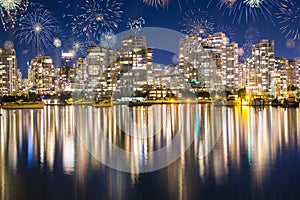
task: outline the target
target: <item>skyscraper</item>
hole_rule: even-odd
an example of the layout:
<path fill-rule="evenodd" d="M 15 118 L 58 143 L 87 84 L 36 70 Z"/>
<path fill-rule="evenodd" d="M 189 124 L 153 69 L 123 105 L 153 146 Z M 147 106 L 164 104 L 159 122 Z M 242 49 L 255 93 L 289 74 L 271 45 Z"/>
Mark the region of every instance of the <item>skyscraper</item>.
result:
<path fill-rule="evenodd" d="M 113 50 L 111 50 L 101 46 L 90 46 L 87 51 L 87 55 L 84 62 L 82 64 L 87 66 L 82 66 L 81 76 L 84 75 L 84 71 L 86 68 L 86 74 L 88 81 L 88 87 L 93 89 L 104 94 L 107 93 L 109 87 L 108 84 L 107 78 L 112 76 L 111 75 L 107 75 L 108 71 L 114 71 L 110 68 L 115 66 L 114 65 L 116 58 L 116 52 Z M 109 82 L 109 84 L 113 84 L 111 83 Z"/>
<path fill-rule="evenodd" d="M 120 88 L 125 88 L 131 86 L 133 91 L 142 91 L 142 86 L 148 84 L 148 69 L 151 67 L 153 59 L 153 49 L 148 47 L 146 43 L 146 38 L 142 36 L 131 35 L 131 36 L 122 39 L 121 43 L 121 47 L 118 49 L 119 57 L 117 60 L 117 65 L 119 65 L 122 77 L 120 83 Z"/>
<path fill-rule="evenodd" d="M 53 92 L 54 90 L 54 68 L 53 61 L 50 56 L 40 56 L 36 57 L 31 60 L 30 67 L 28 71 L 28 79 L 30 88 L 29 90 L 37 92 L 41 94 L 48 94 Z"/>
<path fill-rule="evenodd" d="M 272 40 L 261 40 L 259 43 L 252 46 L 252 50 L 253 64 L 254 68 L 257 72 L 257 80 L 258 92 L 262 92 L 267 93 L 271 92 L 273 86 L 271 79 L 271 73 L 274 72 L 275 65 L 274 50 L 274 41 Z"/>
<path fill-rule="evenodd" d="M 19 91 L 18 90 L 18 73 L 17 64 L 16 53 L 14 49 L 0 49 L 0 94 L 3 95 L 10 95 L 14 94 Z"/>

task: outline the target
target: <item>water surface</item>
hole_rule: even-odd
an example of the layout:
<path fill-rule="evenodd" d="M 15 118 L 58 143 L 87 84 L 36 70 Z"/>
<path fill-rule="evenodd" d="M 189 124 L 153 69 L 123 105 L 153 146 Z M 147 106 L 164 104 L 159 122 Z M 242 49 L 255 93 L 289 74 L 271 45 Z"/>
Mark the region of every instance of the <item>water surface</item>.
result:
<path fill-rule="evenodd" d="M 213 108 L 208 105 L 157 105 L 149 107 L 137 107 L 129 109 L 125 106 L 116 106 L 112 108 L 94 108 L 90 106 L 46 107 L 42 110 L 1 110 L 0 124 L 1 128 L 0 139 L 0 199 L 137 199 L 299 199 L 300 170 L 300 141 L 299 112 L 298 108 L 287 109 L 268 107 L 263 108 L 243 107 L 223 107 Z M 148 153 L 167 146 L 167 151 L 177 151 L 178 147 L 169 147 L 175 137 L 179 133 L 192 136 L 193 141 L 191 145 L 184 142 L 179 145 L 183 155 L 170 165 L 153 172 L 142 173 L 147 167 L 156 164 L 156 160 L 151 157 L 147 157 Z M 114 149 L 104 148 L 99 137 L 99 133 L 105 135 L 108 141 L 126 151 L 134 153 L 134 156 L 123 158 L 130 167 L 130 172 L 122 172 L 105 165 L 99 160 L 104 159 L 110 160 L 114 155 Z M 145 138 L 142 140 L 136 140 L 137 134 Z"/>

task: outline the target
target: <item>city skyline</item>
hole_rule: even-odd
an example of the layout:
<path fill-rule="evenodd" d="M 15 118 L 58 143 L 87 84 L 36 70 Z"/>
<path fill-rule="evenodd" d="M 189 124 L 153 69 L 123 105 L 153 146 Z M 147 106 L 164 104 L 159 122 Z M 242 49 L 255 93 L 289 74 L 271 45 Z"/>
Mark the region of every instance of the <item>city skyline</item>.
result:
<path fill-rule="evenodd" d="M 192 30 L 199 25 L 204 24 L 210 33 L 221 31 L 225 32 L 231 40 L 238 43 L 240 47 L 246 48 L 249 43 L 256 43 L 262 39 L 275 40 L 275 56 L 283 56 L 290 59 L 299 57 L 300 49 L 298 36 L 289 34 L 281 29 L 280 18 L 285 16 L 279 14 L 280 12 L 284 13 L 280 5 L 271 0 L 260 2 L 260 5 L 253 5 L 243 4 L 240 10 L 241 14 L 245 12 L 249 12 L 247 18 L 244 14 L 241 19 L 237 21 L 236 18 L 237 11 L 231 10 L 231 11 L 218 1 L 208 0 L 203 2 L 193 1 L 169 1 L 164 5 L 148 4 L 155 1 L 123 1 L 111 0 L 109 5 L 114 7 L 116 16 L 112 19 L 104 26 L 104 18 L 99 17 L 95 20 L 99 23 L 96 31 L 91 32 L 94 36 L 82 41 L 83 43 L 106 44 L 105 39 L 110 39 L 114 45 L 113 35 L 133 28 L 133 34 L 136 30 L 136 24 L 146 27 L 161 27 L 175 30 L 183 33 L 191 33 Z M 72 23 L 74 19 L 80 17 L 79 13 L 87 14 L 80 7 L 88 8 L 92 6 L 93 1 L 82 1 L 79 5 L 68 1 L 53 1 L 49 2 L 41 1 L 28 1 L 31 2 L 37 2 L 44 5 L 44 9 L 48 10 L 56 20 L 57 27 L 61 30 L 63 34 L 58 35 L 54 33 L 51 37 L 50 52 L 45 51 L 44 55 L 50 55 L 55 61 L 61 51 L 68 52 L 69 50 L 80 49 L 80 42 L 76 43 L 76 39 L 72 31 L 79 31 L 72 28 Z M 20 69 L 26 76 L 27 64 L 35 55 L 31 53 L 32 48 L 31 44 L 25 45 L 16 38 L 15 29 L 1 30 L 0 46 L 10 47 L 12 44 L 6 41 L 12 41 L 16 50 Z M 164 56 L 158 54 L 154 56 L 154 63 L 171 64 L 172 59 L 170 55 Z M 291 30 L 296 30 L 292 23 L 296 23 L 291 21 L 289 26 Z M 300 3 L 294 2 L 295 11 Z M 211 24 L 200 21 L 204 19 L 207 21 L 211 20 Z M 198 34 L 204 34 L 201 27 Z M 87 45 L 83 45 L 86 46 L 80 51 L 85 52 Z M 77 52 L 77 55 L 82 56 L 84 53 Z M 28 4 L 28 13 L 32 9 Z M 108 32 L 108 34 L 99 34 L 101 32 Z M 272 13 L 269 17 L 268 11 Z M 99 1 L 100 4 L 106 1 Z M 279 1 L 279 3 L 284 3 L 284 1 Z M 144 21 L 139 21 L 142 17 Z M 18 21 L 15 22 L 17 27 Z M 190 22 L 190 26 L 186 25 Z M 83 14 L 82 17 L 87 17 Z"/>
<path fill-rule="evenodd" d="M 102 46 L 89 46 L 86 57 L 74 60 L 74 66 L 71 61 L 73 57 L 71 53 L 61 53 L 61 66 L 55 66 L 53 60 L 50 56 L 38 56 L 32 59 L 28 71 L 28 79 L 21 80 L 22 76 L 17 66 L 14 49 L 1 51 L 2 61 L 0 67 L 0 80 L 2 94 L 8 94 L 13 95 L 17 93 L 27 94 L 29 92 L 35 92 L 42 95 L 49 95 L 67 93 L 79 91 L 96 92 L 100 98 L 111 98 L 115 99 L 130 98 L 135 96 L 146 97 L 151 99 L 162 98 L 174 95 L 181 98 L 185 91 L 189 91 L 197 95 L 204 95 L 203 91 L 214 95 L 214 91 L 224 91 L 236 93 L 243 90 L 248 94 L 263 94 L 275 96 L 283 96 L 299 89 L 300 76 L 299 75 L 300 61 L 298 60 L 275 56 L 273 40 L 261 40 L 250 48 L 253 56 L 243 62 L 239 62 L 240 51 L 237 43 L 229 41 L 225 33 L 217 32 L 204 38 L 194 34 L 185 35 L 177 39 L 179 43 L 177 63 L 166 66 L 153 62 L 154 49 L 148 45 L 147 37 L 134 35 L 121 37 L 120 46 L 116 51 Z M 12 63 L 8 62 L 14 59 Z"/>

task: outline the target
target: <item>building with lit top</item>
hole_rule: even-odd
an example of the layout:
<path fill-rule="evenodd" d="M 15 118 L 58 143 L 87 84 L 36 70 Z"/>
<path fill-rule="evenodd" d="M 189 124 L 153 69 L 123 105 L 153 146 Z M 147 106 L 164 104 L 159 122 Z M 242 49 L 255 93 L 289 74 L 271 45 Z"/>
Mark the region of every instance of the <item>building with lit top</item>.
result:
<path fill-rule="evenodd" d="M 72 66 L 72 60 L 74 56 L 72 53 L 62 53 L 61 60 L 63 65 L 61 66 L 56 67 L 54 71 L 55 77 L 55 90 L 56 92 L 71 91 L 72 89 L 72 84 L 74 84 L 76 76 L 76 68 Z"/>
<path fill-rule="evenodd" d="M 16 94 L 18 91 L 18 85 L 19 87 L 18 80 L 18 73 L 17 64 L 16 53 L 14 49 L 0 49 L 0 95 L 9 95 Z"/>

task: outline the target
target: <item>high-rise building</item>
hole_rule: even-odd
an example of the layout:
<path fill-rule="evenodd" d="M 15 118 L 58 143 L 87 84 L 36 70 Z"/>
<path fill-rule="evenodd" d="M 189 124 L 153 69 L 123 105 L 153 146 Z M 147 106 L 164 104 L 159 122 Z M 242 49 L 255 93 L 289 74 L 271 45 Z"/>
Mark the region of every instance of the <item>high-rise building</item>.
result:
<path fill-rule="evenodd" d="M 185 80 L 192 83 L 196 83 L 194 87 L 196 91 L 199 87 L 202 90 L 207 90 L 214 89 L 216 86 L 220 86 L 220 82 L 219 75 L 217 71 L 217 64 L 216 64 L 219 60 L 219 56 L 215 49 L 204 42 L 201 45 L 201 38 L 196 35 L 192 34 L 184 37 L 180 39 L 179 44 L 179 71 L 183 76 Z"/>
<path fill-rule="evenodd" d="M 272 82 L 274 82 L 274 85 L 276 89 L 275 91 L 275 95 L 281 95 L 287 93 L 288 81 L 288 73 L 287 71 L 289 63 L 288 59 L 287 59 L 283 57 L 275 57 L 275 72 L 273 77 L 272 78 Z"/>
<path fill-rule="evenodd" d="M 210 35 L 206 38 L 202 39 L 196 35 L 189 35 L 184 37 L 180 39 L 179 50 L 179 67 L 181 72 L 188 81 L 195 81 L 200 82 L 202 88 L 212 89 L 214 88 L 232 90 L 237 90 L 239 86 L 238 56 L 238 43 L 229 43 L 229 40 L 224 33 L 219 32 L 214 34 Z"/>
<path fill-rule="evenodd" d="M 78 75 L 83 76 L 84 76 L 84 71 L 86 67 L 86 73 L 88 81 L 88 84 L 89 88 L 92 88 L 97 91 L 103 94 L 109 93 L 113 92 L 108 90 L 113 88 L 112 84 L 117 84 L 114 82 L 112 82 L 112 80 L 115 75 L 110 74 L 115 71 L 114 66 L 116 58 L 116 52 L 113 50 L 108 49 L 102 46 L 90 46 L 87 51 L 87 55 L 85 59 L 85 62 L 81 63 L 77 62 L 78 66 L 77 67 L 82 64 L 82 70 L 80 74 Z"/>
<path fill-rule="evenodd" d="M 19 91 L 18 90 L 18 73 L 17 64 L 16 53 L 14 49 L 0 49 L 0 94 L 3 95 L 9 95 L 14 94 Z"/>
<path fill-rule="evenodd" d="M 63 51 L 61 56 L 62 62 L 62 66 L 60 66 L 56 67 L 54 71 L 55 77 L 54 83 L 55 85 L 55 91 L 57 92 L 61 92 L 69 90 L 69 92 L 72 88 L 75 81 L 76 69 L 76 68 L 72 66 L 72 60 L 74 56 L 72 53 L 64 53 Z"/>
<path fill-rule="evenodd" d="M 86 84 L 88 83 L 87 66 L 85 58 L 78 58 L 75 65 L 75 85 L 72 86 L 74 86 L 73 89 L 75 88 L 78 89 L 83 88 L 84 84 Z"/>
<path fill-rule="evenodd" d="M 30 67 L 28 71 L 28 79 L 30 88 L 29 90 L 37 92 L 41 94 L 48 94 L 53 92 L 54 90 L 54 68 L 53 61 L 50 56 L 40 56 L 36 57 L 31 60 Z"/>
<path fill-rule="evenodd" d="M 121 79 L 119 88 L 125 88 L 132 85 L 132 90 L 135 91 L 137 90 L 140 91 L 142 90 L 142 86 L 148 84 L 148 70 L 152 64 L 153 58 L 153 49 L 148 47 L 146 43 L 146 38 L 142 36 L 131 35 L 131 36 L 122 39 L 120 48 L 118 49 L 119 57 L 117 60 L 117 65 L 121 73 L 122 78 Z"/>
<path fill-rule="evenodd" d="M 231 43 L 226 45 L 225 52 L 226 53 L 222 53 L 227 57 L 224 59 L 222 59 L 222 63 L 224 63 L 224 66 L 222 66 L 222 74 L 224 74 L 222 80 L 224 80 L 225 84 L 227 89 L 231 91 L 235 91 L 239 89 L 239 74 L 238 55 L 238 44 L 233 42 Z"/>
<path fill-rule="evenodd" d="M 274 71 L 275 66 L 274 47 L 274 41 L 272 40 L 261 40 L 259 43 L 252 46 L 252 50 L 253 64 L 254 68 L 257 72 L 257 76 L 258 80 L 257 81 L 257 85 L 260 93 L 261 92 L 265 93 L 269 93 L 272 91 L 272 87 L 274 87 L 274 85 L 272 85 L 271 75 Z"/>
<path fill-rule="evenodd" d="M 67 52 L 69 53 L 62 52 L 61 58 L 62 62 L 62 66 L 69 67 L 71 67 L 73 65 L 72 62 L 72 61 L 74 57 L 73 53 Z"/>
<path fill-rule="evenodd" d="M 299 86 L 299 61 L 297 60 L 290 60 L 288 61 L 288 65 L 287 72 L 288 78 L 287 82 L 288 86 L 297 86 L 295 87 Z"/>

